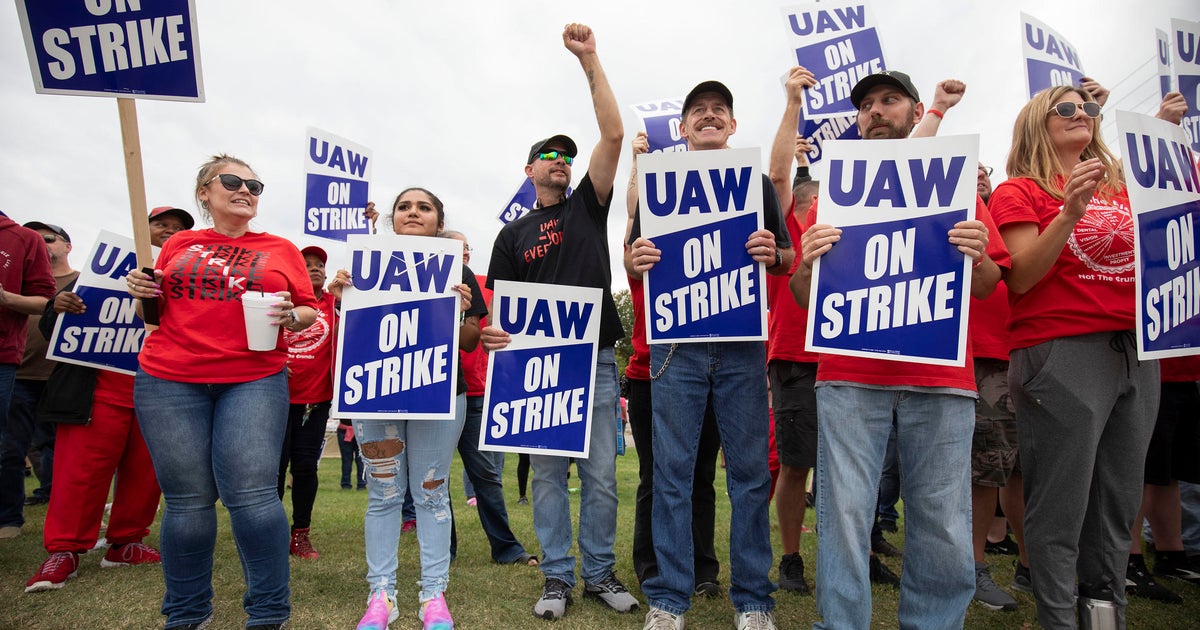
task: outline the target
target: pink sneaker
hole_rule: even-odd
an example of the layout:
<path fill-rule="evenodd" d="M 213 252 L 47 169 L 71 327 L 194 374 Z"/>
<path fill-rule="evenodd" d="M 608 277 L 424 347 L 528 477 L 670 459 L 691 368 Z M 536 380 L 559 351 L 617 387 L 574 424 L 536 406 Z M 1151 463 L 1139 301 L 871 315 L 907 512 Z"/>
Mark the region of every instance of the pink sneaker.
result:
<path fill-rule="evenodd" d="M 389 624 L 398 618 L 398 611 L 395 607 L 395 603 L 390 599 L 383 588 L 376 588 L 370 595 L 366 612 L 356 626 L 356 630 L 386 630 Z"/>
<path fill-rule="evenodd" d="M 445 601 L 444 594 L 439 594 L 438 596 L 423 603 L 418 617 L 423 621 L 423 626 L 424 630 L 452 630 L 454 624 Z"/>
<path fill-rule="evenodd" d="M 115 545 L 109 548 L 100 564 L 102 568 L 109 568 L 133 565 L 161 563 L 161 555 L 157 550 L 140 542 L 134 542 L 121 545 Z"/>
<path fill-rule="evenodd" d="M 402 522 L 401 533 L 407 533 L 415 531 L 417 527 L 416 519 L 412 519 L 410 520 L 406 520 Z"/>

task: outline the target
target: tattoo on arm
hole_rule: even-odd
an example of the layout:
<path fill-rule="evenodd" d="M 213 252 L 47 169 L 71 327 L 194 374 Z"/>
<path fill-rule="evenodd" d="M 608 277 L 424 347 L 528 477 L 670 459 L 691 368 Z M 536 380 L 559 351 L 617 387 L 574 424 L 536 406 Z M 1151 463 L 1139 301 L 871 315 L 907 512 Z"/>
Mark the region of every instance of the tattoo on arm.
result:
<path fill-rule="evenodd" d="M 590 93 L 594 96 L 596 91 L 595 76 L 595 71 L 590 69 L 587 73 L 587 77 L 589 85 Z"/>

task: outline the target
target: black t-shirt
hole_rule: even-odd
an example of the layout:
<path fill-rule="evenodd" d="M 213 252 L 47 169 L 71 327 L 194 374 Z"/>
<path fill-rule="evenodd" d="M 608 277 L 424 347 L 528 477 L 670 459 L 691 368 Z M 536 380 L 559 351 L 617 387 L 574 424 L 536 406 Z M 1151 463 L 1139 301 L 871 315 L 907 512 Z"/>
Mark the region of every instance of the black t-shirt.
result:
<path fill-rule="evenodd" d="M 777 248 L 786 249 L 792 247 L 789 233 L 785 226 L 779 200 L 770 178 L 763 174 L 762 178 L 763 194 L 763 228 L 772 232 L 775 238 Z M 640 227 L 640 202 L 635 216 L 628 243 L 631 244 L 641 236 Z"/>
<path fill-rule="evenodd" d="M 504 280 L 599 288 L 603 290 L 599 343 L 601 347 L 610 347 L 625 336 L 616 306 L 611 294 L 611 266 L 607 236 L 607 221 L 612 192 L 602 203 L 598 201 L 589 174 L 585 176 L 573 193 L 565 202 L 533 210 L 502 228 L 494 244 L 486 286 L 493 290 L 495 280 Z"/>
<path fill-rule="evenodd" d="M 475 275 L 465 263 L 462 268 L 463 276 L 462 283 L 470 289 L 472 298 L 470 307 L 465 312 L 466 317 L 476 315 L 482 318 L 488 314 L 487 306 Z M 468 391 L 461 358 L 458 365 L 456 394 L 462 394 Z"/>

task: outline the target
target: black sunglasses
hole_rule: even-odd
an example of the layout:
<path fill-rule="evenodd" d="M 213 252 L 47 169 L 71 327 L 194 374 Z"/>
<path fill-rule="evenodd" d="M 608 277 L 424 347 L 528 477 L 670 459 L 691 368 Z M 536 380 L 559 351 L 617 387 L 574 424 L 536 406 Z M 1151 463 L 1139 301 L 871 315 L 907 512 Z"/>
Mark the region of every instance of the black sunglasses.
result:
<path fill-rule="evenodd" d="M 214 181 L 219 179 L 222 185 L 226 190 L 234 192 L 238 191 L 244 183 L 250 195 L 258 196 L 263 192 L 264 185 L 261 181 L 254 179 L 244 179 L 232 174 L 220 174 L 209 180 L 205 185 L 211 184 Z"/>
<path fill-rule="evenodd" d="M 1067 118 L 1071 118 L 1075 116 L 1078 108 L 1082 108 L 1084 114 L 1091 118 L 1096 118 L 1100 116 L 1101 110 L 1100 105 L 1094 102 L 1086 102 L 1079 104 L 1069 101 L 1065 101 L 1057 104 L 1047 113 L 1056 112 L 1060 117 Z"/>

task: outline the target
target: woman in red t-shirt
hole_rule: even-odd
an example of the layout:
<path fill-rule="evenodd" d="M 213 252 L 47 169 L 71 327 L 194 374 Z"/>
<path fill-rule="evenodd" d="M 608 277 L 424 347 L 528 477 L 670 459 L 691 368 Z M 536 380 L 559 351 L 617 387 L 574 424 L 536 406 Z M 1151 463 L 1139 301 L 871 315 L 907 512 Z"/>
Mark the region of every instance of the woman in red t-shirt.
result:
<path fill-rule="evenodd" d="M 1138 361 L 1134 335 L 1135 284 L 1132 217 L 1118 162 L 1101 140 L 1099 125 L 1100 106 L 1085 89 L 1062 85 L 1039 93 L 1018 113 L 1007 167 L 1009 179 L 995 189 L 988 205 L 1011 254 L 1011 269 L 1006 278 L 1011 303 L 1009 385 L 1017 416 L 1026 505 L 1025 534 L 1040 624 L 1050 627 L 1073 627 L 1076 619 L 1074 589 L 1078 577 L 1080 602 L 1089 598 L 1113 601 L 1119 618 L 1125 615 L 1125 574 L 1130 526 L 1140 502 L 1143 461 L 1158 405 L 1159 377 L 1157 361 Z"/>
<path fill-rule="evenodd" d="M 309 326 L 315 318 L 316 301 L 298 248 L 283 238 L 250 230 L 263 186 L 246 162 L 221 154 L 200 167 L 194 195 L 213 228 L 179 233 L 166 242 L 155 263 L 154 276 L 132 270 L 127 278 L 131 296 L 157 299 L 161 326 L 145 338 L 134 386 L 135 409 L 166 503 L 161 526 L 161 552 L 166 589 L 162 608 L 169 628 L 204 627 L 213 617 L 212 567 L 216 533 L 216 499 L 227 507 L 246 582 L 244 605 L 250 628 L 280 628 L 289 618 L 288 520 L 276 493 L 279 455 L 288 412 L 287 348 L 280 334 L 272 351 L 249 351 L 240 301 L 246 290 L 278 295 L 269 313 L 272 324 L 295 331 Z"/>

